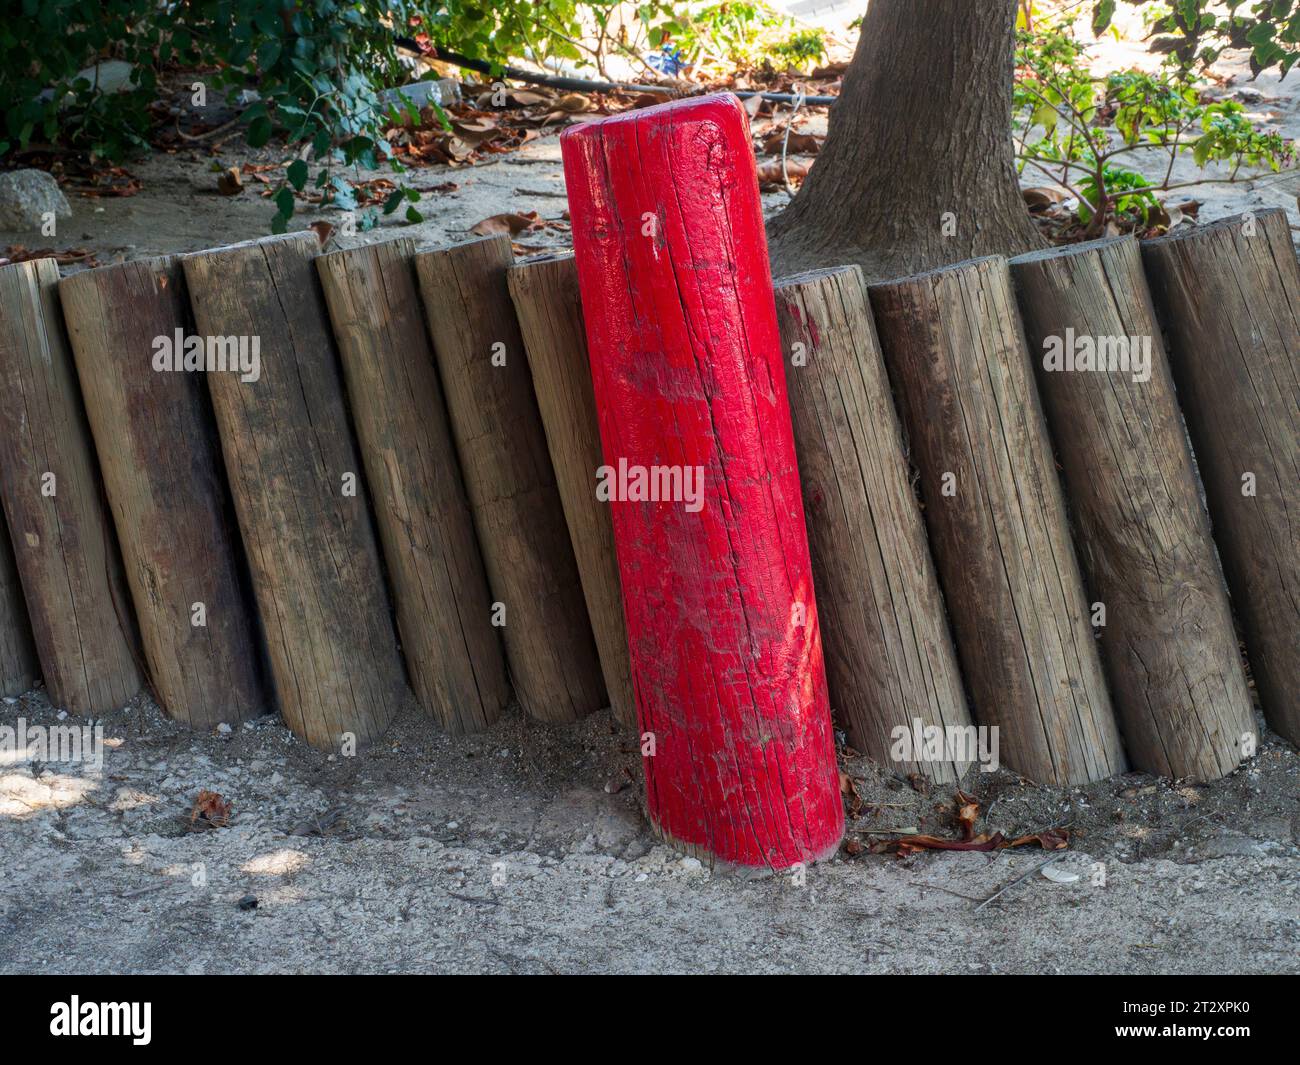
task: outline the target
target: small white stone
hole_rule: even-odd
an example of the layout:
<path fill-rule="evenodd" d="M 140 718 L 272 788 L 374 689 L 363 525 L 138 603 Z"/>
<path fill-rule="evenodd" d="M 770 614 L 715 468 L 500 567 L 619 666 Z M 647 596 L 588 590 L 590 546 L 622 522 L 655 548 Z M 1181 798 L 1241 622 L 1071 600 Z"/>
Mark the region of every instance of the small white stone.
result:
<path fill-rule="evenodd" d="M 232 731 L 232 727 L 227 723 L 223 722 L 218 724 L 217 729 L 218 733 L 223 734 L 230 734 Z"/>

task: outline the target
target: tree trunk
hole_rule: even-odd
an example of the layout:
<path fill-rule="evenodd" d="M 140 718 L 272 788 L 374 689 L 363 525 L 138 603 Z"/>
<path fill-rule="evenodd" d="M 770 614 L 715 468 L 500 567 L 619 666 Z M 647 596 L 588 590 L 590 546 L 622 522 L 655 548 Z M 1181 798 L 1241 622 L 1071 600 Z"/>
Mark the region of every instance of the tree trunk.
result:
<path fill-rule="evenodd" d="M 1018 190 L 1010 128 L 1016 0 L 871 0 L 839 100 L 831 111 L 827 142 L 794 202 L 771 223 L 772 257 L 778 273 L 857 262 L 869 280 L 894 277 L 986 254 L 1016 254 L 1043 246 Z"/>

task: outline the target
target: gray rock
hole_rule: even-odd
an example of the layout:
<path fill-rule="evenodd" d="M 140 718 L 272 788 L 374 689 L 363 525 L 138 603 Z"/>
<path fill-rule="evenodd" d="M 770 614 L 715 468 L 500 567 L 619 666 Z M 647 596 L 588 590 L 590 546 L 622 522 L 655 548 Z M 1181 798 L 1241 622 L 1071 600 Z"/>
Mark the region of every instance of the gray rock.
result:
<path fill-rule="evenodd" d="M 72 85 L 84 81 L 103 94 L 126 92 L 134 88 L 131 78 L 133 68 L 131 64 L 121 60 L 107 60 L 100 63 L 81 69 L 72 81 Z M 64 94 L 59 104 L 61 108 L 67 106 L 77 98 L 72 91 Z M 55 89 L 47 88 L 40 93 L 38 98 L 44 102 L 54 98 Z"/>
<path fill-rule="evenodd" d="M 72 213 L 68 202 L 52 176 L 47 172 L 35 169 L 24 169 L 0 174 L 0 229 L 20 231 L 40 230 L 47 212 L 53 212 L 56 218 L 70 218 Z"/>

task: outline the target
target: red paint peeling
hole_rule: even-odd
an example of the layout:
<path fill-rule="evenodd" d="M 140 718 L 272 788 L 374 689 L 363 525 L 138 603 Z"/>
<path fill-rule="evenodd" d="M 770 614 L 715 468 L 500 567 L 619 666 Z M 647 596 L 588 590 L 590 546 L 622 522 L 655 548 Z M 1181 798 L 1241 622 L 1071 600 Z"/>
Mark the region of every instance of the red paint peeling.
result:
<path fill-rule="evenodd" d="M 704 468 L 704 507 L 692 514 L 682 502 L 612 502 L 612 511 L 641 729 L 654 735 L 655 754 L 644 759 L 651 816 L 667 835 L 730 863 L 781 868 L 833 853 L 843 833 L 843 820 L 817 616 L 762 216 L 746 115 L 735 97 L 724 95 L 674 102 L 572 127 L 561 139 L 605 462 Z"/>

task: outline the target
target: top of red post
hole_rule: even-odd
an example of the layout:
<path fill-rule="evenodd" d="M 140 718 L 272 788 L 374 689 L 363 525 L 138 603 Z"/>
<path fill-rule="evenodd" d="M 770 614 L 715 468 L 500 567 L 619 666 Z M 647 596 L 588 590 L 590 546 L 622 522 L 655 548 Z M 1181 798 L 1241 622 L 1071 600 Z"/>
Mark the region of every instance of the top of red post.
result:
<path fill-rule="evenodd" d="M 686 97 L 647 107 L 629 110 L 618 114 L 582 122 L 566 128 L 561 135 L 561 143 L 591 135 L 595 129 L 613 124 L 626 123 L 650 126 L 660 126 L 688 121 L 716 120 L 724 129 L 732 125 L 732 115 L 738 117 L 745 137 L 749 136 L 748 114 L 739 98 L 733 93 L 724 92 L 695 97 Z"/>

